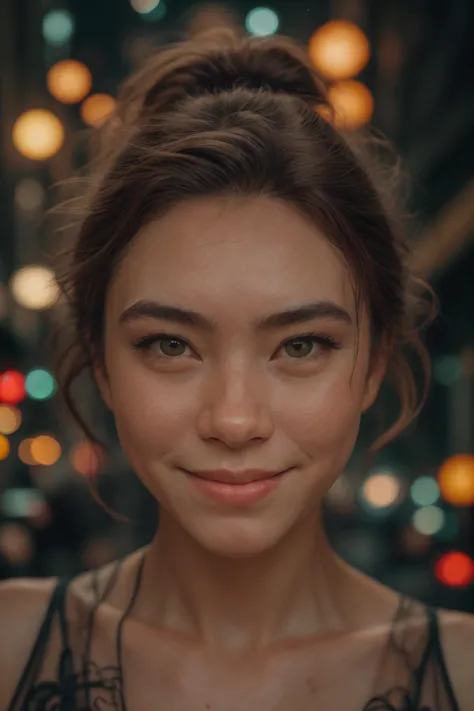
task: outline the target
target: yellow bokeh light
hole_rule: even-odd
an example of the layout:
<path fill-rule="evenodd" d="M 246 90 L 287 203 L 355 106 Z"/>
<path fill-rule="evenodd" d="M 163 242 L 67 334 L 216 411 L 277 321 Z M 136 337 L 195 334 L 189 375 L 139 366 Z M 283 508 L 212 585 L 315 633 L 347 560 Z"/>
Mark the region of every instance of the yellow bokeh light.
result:
<path fill-rule="evenodd" d="M 365 482 L 362 489 L 363 496 L 367 503 L 376 508 L 384 508 L 393 505 L 399 497 L 401 490 L 400 482 L 393 474 L 387 473 L 381 473 L 370 476 Z"/>
<path fill-rule="evenodd" d="M 31 445 L 33 441 L 33 438 L 26 438 L 19 444 L 18 451 L 18 457 L 23 463 L 29 465 L 33 465 L 37 463 L 32 456 L 31 451 Z"/>
<path fill-rule="evenodd" d="M 64 141 L 64 129 L 62 123 L 52 112 L 42 109 L 33 109 L 22 114 L 16 121 L 13 128 L 12 139 L 17 150 L 24 156 L 33 160 L 44 160 L 49 158 L 56 154 L 60 149 Z"/>
<path fill-rule="evenodd" d="M 90 72 L 86 65 L 81 62 L 75 60 L 67 59 L 57 63 L 50 68 L 47 75 L 47 84 L 49 92 L 57 99 L 63 103 L 68 104 L 73 104 L 79 102 L 90 92 L 92 85 L 92 77 Z"/>
<path fill-rule="evenodd" d="M 61 446 L 56 439 L 48 435 L 41 435 L 33 439 L 30 449 L 32 458 L 33 458 L 36 464 L 47 466 L 55 464 L 59 459 L 61 455 Z"/>
<path fill-rule="evenodd" d="M 13 276 L 10 283 L 12 294 L 16 301 L 22 306 L 31 310 L 44 310 L 52 307 L 56 302 L 59 297 L 59 290 L 53 271 L 47 267 L 40 265 L 28 265 L 17 270 Z"/>
<path fill-rule="evenodd" d="M 330 88 L 328 93 L 330 102 L 334 110 L 334 122 L 336 126 L 348 129 L 356 129 L 369 122 L 372 118 L 374 107 L 374 101 L 370 90 L 363 84 L 354 80 L 349 80 L 336 83 Z"/>
<path fill-rule="evenodd" d="M 19 409 L 13 406 L 7 405 L 0 405 L 0 433 L 5 434 L 12 434 L 20 427 L 22 419 L 21 413 Z"/>
<path fill-rule="evenodd" d="M 116 105 L 116 100 L 111 96 L 107 94 L 94 94 L 90 96 L 82 103 L 80 111 L 82 120 L 87 124 L 94 127 L 99 127 L 114 110 Z"/>
<path fill-rule="evenodd" d="M 346 79 L 356 76 L 366 65 L 370 56 L 370 44 L 365 34 L 357 25 L 345 20 L 335 20 L 327 23 L 316 30 L 310 39 L 308 49 L 312 62 L 321 74 L 332 80 L 339 80 Z"/>
<path fill-rule="evenodd" d="M 0 460 L 3 460 L 7 458 L 9 454 L 10 450 L 10 444 L 8 439 L 2 434 L 0 434 Z"/>
<path fill-rule="evenodd" d="M 474 455 L 468 454 L 457 454 L 447 459 L 440 468 L 438 475 L 438 481 L 443 498 L 449 503 L 460 506 L 467 506 L 474 505 Z"/>

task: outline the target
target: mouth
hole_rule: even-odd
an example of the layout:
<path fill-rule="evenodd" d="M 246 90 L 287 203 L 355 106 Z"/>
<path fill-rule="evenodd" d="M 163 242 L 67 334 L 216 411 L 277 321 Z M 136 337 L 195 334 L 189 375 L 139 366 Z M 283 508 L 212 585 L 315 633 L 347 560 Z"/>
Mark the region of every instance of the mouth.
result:
<path fill-rule="evenodd" d="M 190 482 L 197 490 L 215 503 L 234 506 L 248 506 L 264 499 L 279 486 L 289 470 L 274 474 L 260 479 L 236 483 L 238 482 L 231 483 L 209 479 L 193 473 L 183 470 L 186 474 Z"/>

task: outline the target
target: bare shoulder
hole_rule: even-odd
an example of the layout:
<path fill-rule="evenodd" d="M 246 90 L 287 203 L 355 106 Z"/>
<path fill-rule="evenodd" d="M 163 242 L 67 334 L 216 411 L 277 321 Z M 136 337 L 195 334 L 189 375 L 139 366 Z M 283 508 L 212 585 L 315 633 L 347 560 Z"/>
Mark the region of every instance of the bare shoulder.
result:
<path fill-rule="evenodd" d="M 0 583 L 0 711 L 5 711 L 14 692 L 37 636 L 48 607 L 55 584 L 55 579 L 14 579 Z"/>
<path fill-rule="evenodd" d="M 443 609 L 438 611 L 441 642 L 447 668 L 460 709 L 462 711 L 472 708 L 474 696 L 474 615 L 467 613 Z"/>

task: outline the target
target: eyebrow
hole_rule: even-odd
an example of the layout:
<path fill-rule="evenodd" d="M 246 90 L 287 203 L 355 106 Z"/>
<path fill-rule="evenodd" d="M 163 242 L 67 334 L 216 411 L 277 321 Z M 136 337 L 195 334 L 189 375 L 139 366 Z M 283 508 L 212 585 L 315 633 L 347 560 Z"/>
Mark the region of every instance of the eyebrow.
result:
<path fill-rule="evenodd" d="M 328 319 L 350 325 L 352 324 L 352 319 L 348 311 L 331 300 L 323 300 L 304 304 L 279 312 L 266 315 L 256 320 L 252 325 L 257 331 L 270 331 L 287 326 L 304 323 L 316 319 Z M 172 305 L 148 300 L 139 300 L 123 311 L 119 318 L 119 323 L 124 323 L 144 318 L 160 320 L 164 320 L 189 326 L 208 332 L 215 332 L 218 327 L 217 321 L 197 312 Z"/>

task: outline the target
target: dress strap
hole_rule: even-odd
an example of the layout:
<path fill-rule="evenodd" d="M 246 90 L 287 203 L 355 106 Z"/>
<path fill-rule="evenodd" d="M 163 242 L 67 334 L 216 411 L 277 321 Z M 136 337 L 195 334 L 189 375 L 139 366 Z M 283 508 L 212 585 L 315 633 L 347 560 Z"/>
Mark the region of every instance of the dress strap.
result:
<path fill-rule="evenodd" d="M 430 626 L 431 632 L 433 654 L 437 661 L 441 673 L 442 679 L 451 707 L 451 711 L 461 711 L 457 701 L 446 662 L 440 635 L 439 622 L 439 618 L 437 610 L 433 607 L 429 607 Z"/>
<path fill-rule="evenodd" d="M 419 664 L 414 673 L 416 684 L 414 700 L 417 709 L 421 698 L 423 682 L 426 674 L 426 670 L 430 659 L 434 659 L 437 663 L 448 699 L 451 706 L 449 711 L 461 711 L 455 695 L 446 663 L 440 636 L 438 612 L 436 608 L 430 605 L 425 606 L 428 622 L 428 640 Z"/>
<path fill-rule="evenodd" d="M 65 593 L 70 580 L 69 578 L 60 578 L 56 584 L 52 594 L 39 631 L 13 696 L 8 707 L 8 711 L 14 711 L 17 707 L 18 702 L 24 692 L 28 693 L 28 688 L 35 680 L 40 668 L 50 635 L 52 623 L 56 614 L 59 609 L 63 608 Z M 64 636 L 64 629 L 62 633 Z"/>

